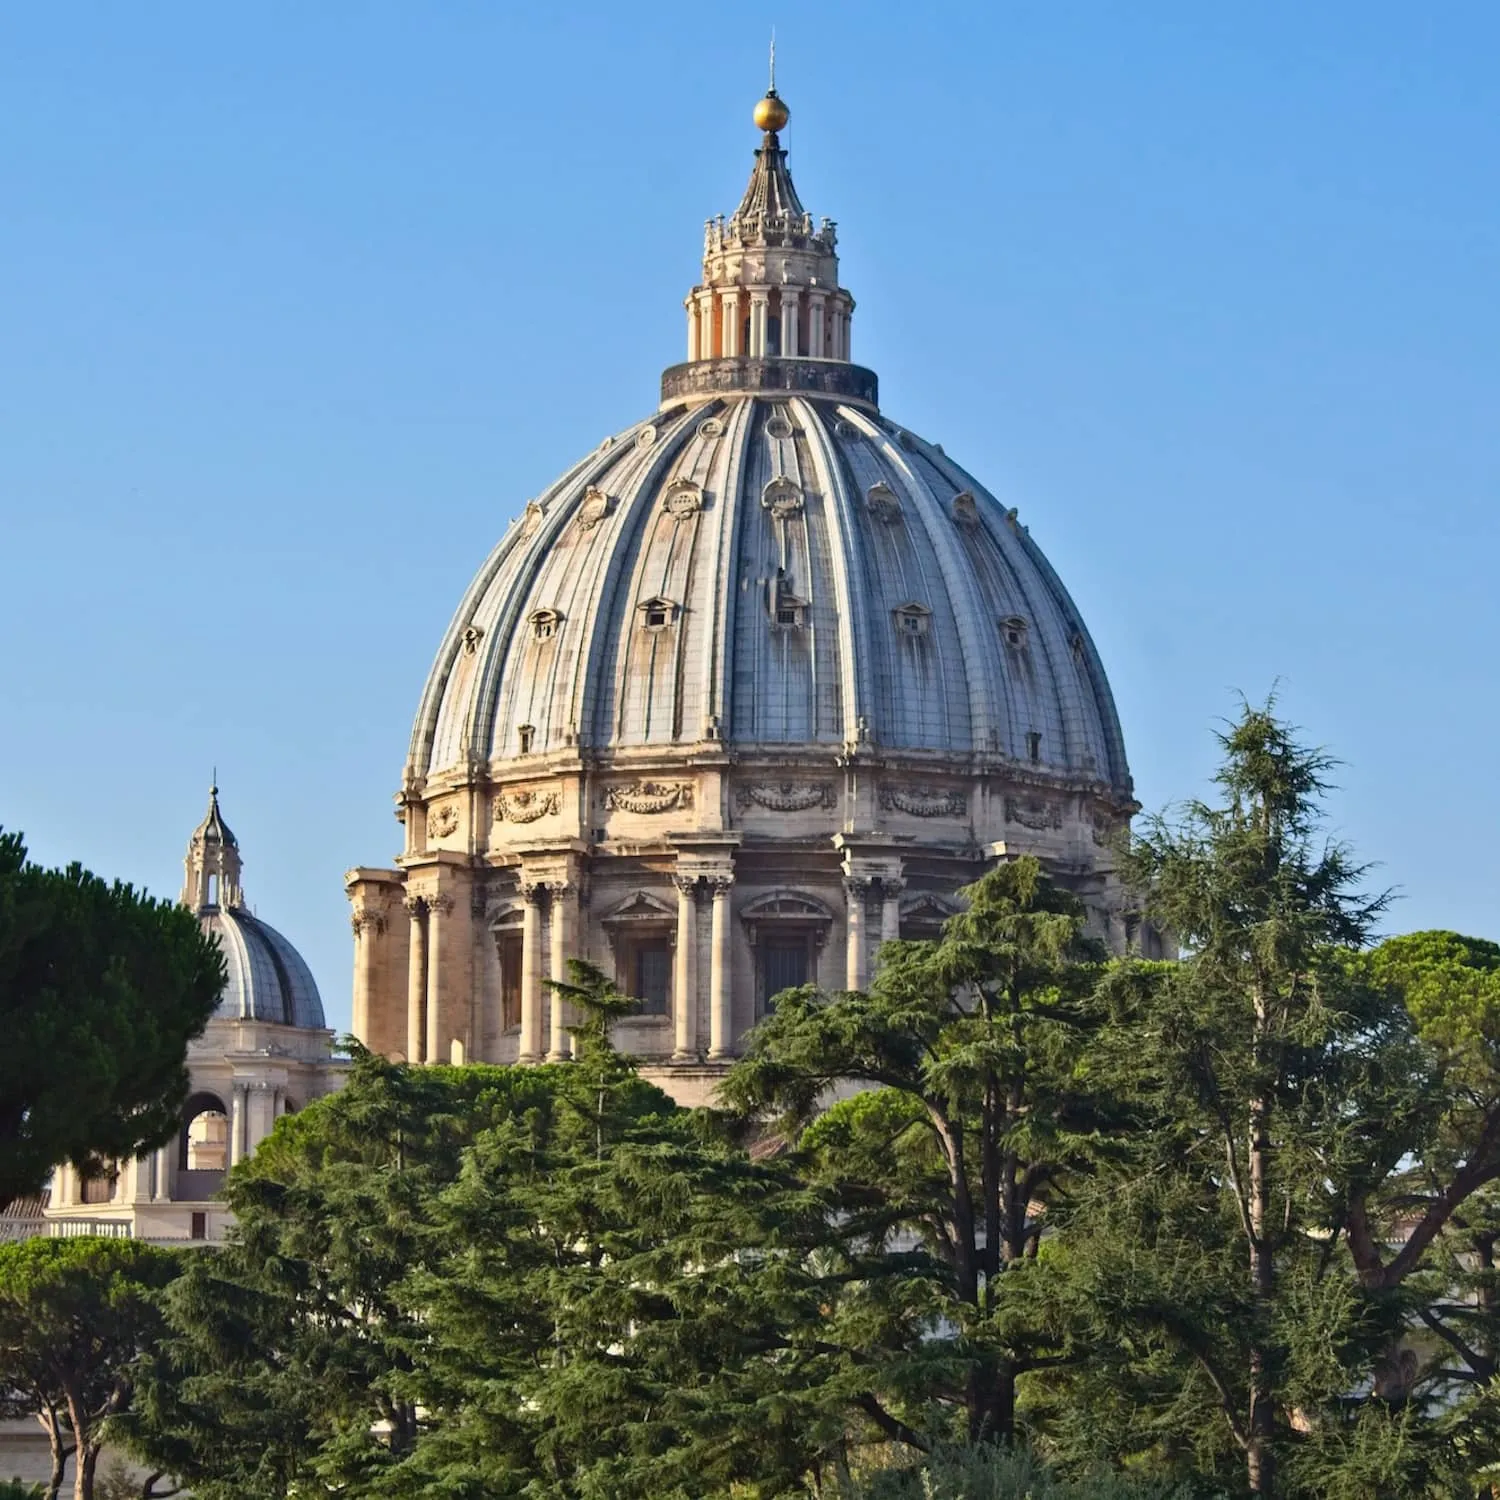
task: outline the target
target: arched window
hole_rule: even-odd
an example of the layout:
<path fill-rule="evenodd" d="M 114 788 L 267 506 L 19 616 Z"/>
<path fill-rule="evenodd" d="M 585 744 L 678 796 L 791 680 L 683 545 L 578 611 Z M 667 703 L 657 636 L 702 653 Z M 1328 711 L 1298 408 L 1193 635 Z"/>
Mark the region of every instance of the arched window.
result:
<path fill-rule="evenodd" d="M 817 961 L 833 922 L 831 910 L 811 895 L 790 891 L 775 891 L 750 903 L 741 914 L 755 957 L 757 1015 L 767 1014 L 780 992 L 818 982 Z"/>
<path fill-rule="evenodd" d="M 183 1122 L 179 1137 L 178 1172 L 224 1172 L 229 1164 L 229 1112 L 221 1099 L 213 1093 L 199 1091 L 190 1097 L 184 1109 Z"/>

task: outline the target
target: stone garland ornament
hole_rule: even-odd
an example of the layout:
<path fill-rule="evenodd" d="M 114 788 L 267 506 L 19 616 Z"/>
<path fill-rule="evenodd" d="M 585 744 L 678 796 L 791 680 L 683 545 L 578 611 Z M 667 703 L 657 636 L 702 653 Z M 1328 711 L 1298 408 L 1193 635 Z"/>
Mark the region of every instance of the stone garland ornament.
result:
<path fill-rule="evenodd" d="M 577 523 L 580 531 L 586 532 L 591 530 L 608 515 L 612 506 L 612 498 L 598 487 L 591 486 L 586 490 L 584 500 L 578 512 Z"/>
<path fill-rule="evenodd" d="M 776 520 L 784 520 L 803 512 L 805 503 L 802 489 L 796 482 L 784 476 L 780 476 L 771 480 L 764 488 L 761 500 L 762 505 Z"/>
<path fill-rule="evenodd" d="M 612 786 L 604 791 L 602 799 L 605 809 L 646 815 L 663 813 L 692 807 L 692 785 L 688 783 L 641 782 Z"/>
<path fill-rule="evenodd" d="M 911 787 L 881 786 L 879 793 L 879 801 L 882 808 L 902 812 L 919 818 L 960 817 L 967 813 L 967 799 L 964 793 L 929 787 Z"/>
<path fill-rule="evenodd" d="M 742 810 L 754 804 L 779 813 L 793 813 L 818 807 L 834 808 L 837 798 L 833 785 L 826 783 L 801 783 L 790 781 L 772 783 L 752 783 L 740 785 L 737 789 L 737 800 Z"/>
<path fill-rule="evenodd" d="M 638 449 L 643 450 L 648 449 L 654 445 L 657 439 L 657 430 L 655 426 L 649 424 L 640 430 L 636 437 L 635 444 Z"/>
<path fill-rule="evenodd" d="M 449 836 L 457 830 L 459 819 L 457 810 L 451 803 L 442 805 L 429 811 L 428 826 L 429 835 L 440 838 Z"/>
<path fill-rule="evenodd" d="M 902 513 L 901 502 L 895 491 L 885 481 L 879 481 L 868 490 L 867 503 L 870 513 L 874 519 L 883 524 L 892 525 L 899 523 Z"/>
<path fill-rule="evenodd" d="M 1020 798 L 1007 796 L 1004 803 L 1006 820 L 1036 831 L 1059 830 L 1064 823 L 1061 806 L 1042 798 Z"/>
<path fill-rule="evenodd" d="M 560 796 L 555 790 L 543 791 L 522 788 L 509 791 L 497 791 L 494 796 L 493 809 L 493 820 L 498 823 L 508 821 L 519 824 L 530 823 L 560 811 Z"/>
<path fill-rule="evenodd" d="M 663 508 L 671 515 L 680 519 L 700 512 L 703 508 L 703 494 L 701 488 L 693 481 L 686 479 L 679 479 L 668 486 L 663 498 Z"/>

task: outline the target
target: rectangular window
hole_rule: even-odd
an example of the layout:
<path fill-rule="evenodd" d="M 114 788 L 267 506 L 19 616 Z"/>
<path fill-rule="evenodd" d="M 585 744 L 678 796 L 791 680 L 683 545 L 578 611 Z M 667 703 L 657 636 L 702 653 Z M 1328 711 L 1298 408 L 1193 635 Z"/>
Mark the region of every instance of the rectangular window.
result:
<path fill-rule="evenodd" d="M 773 997 L 784 990 L 801 986 L 809 982 L 808 944 L 805 935 L 767 938 L 761 945 L 762 1008 L 769 1011 Z"/>
<path fill-rule="evenodd" d="M 521 988 L 523 957 L 523 940 L 520 934 L 502 933 L 498 939 L 501 977 L 501 1028 L 506 1030 L 519 1027 L 521 1019 Z"/>
<path fill-rule="evenodd" d="M 190 1237 L 194 1240 L 206 1240 L 206 1212 L 200 1211 L 194 1211 L 191 1215 Z"/>
<path fill-rule="evenodd" d="M 641 940 L 635 947 L 632 992 L 641 1003 L 639 1014 L 651 1016 L 665 1016 L 668 1012 L 671 984 L 672 952 L 667 938 Z"/>

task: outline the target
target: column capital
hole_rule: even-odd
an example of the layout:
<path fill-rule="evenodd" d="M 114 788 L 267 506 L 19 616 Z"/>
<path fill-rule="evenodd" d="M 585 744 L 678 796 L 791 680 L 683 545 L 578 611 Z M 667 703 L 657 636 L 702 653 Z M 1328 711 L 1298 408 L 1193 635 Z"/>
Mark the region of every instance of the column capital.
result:
<path fill-rule="evenodd" d="M 732 873 L 716 873 L 706 876 L 706 884 L 713 898 L 717 900 L 728 896 L 732 890 L 736 879 Z"/>
<path fill-rule="evenodd" d="M 529 906 L 534 906 L 538 904 L 547 888 L 547 881 L 535 878 L 521 880 L 518 885 L 519 894 L 524 902 Z"/>
<path fill-rule="evenodd" d="M 451 912 L 454 906 L 454 899 L 450 894 L 438 893 L 427 898 L 429 914 L 446 915 Z"/>
<path fill-rule="evenodd" d="M 871 894 L 877 882 L 873 877 L 861 875 L 846 875 L 843 880 L 843 884 L 846 891 L 851 897 L 866 898 Z"/>
<path fill-rule="evenodd" d="M 402 904 L 407 912 L 414 918 L 419 916 L 427 910 L 427 903 L 426 898 L 419 894 L 405 894 L 402 899 Z"/>
<path fill-rule="evenodd" d="M 697 893 L 701 877 L 697 874 L 678 873 L 671 876 L 672 882 L 680 894 L 695 897 Z"/>
<path fill-rule="evenodd" d="M 365 910 L 351 913 L 350 920 L 353 935 L 358 940 L 367 930 L 377 936 L 382 935 L 386 929 L 386 920 L 383 912 Z"/>

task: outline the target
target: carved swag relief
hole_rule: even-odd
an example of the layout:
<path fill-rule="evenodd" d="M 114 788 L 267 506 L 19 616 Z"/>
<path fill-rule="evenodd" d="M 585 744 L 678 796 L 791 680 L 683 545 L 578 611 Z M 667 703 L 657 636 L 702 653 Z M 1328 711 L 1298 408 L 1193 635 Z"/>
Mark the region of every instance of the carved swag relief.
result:
<path fill-rule="evenodd" d="M 882 809 L 899 811 L 919 818 L 962 817 L 967 813 L 967 799 L 964 793 L 939 788 L 914 786 L 908 787 L 882 786 L 879 792 L 879 801 Z"/>
<path fill-rule="evenodd" d="M 772 811 L 787 813 L 802 811 L 817 807 L 832 808 L 836 803 L 836 794 L 832 785 L 825 783 L 803 783 L 783 781 L 774 783 L 753 783 L 740 785 L 737 790 L 737 799 L 741 810 L 755 804 Z"/>
<path fill-rule="evenodd" d="M 608 787 L 603 793 L 602 800 L 605 810 L 622 811 L 638 814 L 658 814 L 692 807 L 693 791 L 691 783 L 670 783 L 646 781 Z"/>
<path fill-rule="evenodd" d="M 1017 823 L 1034 831 L 1043 831 L 1061 828 L 1063 823 L 1062 807 L 1043 798 L 1021 798 L 1008 796 L 1005 800 L 1005 814 L 1007 821 Z"/>
<path fill-rule="evenodd" d="M 458 810 L 450 802 L 429 810 L 428 829 L 429 836 L 440 838 L 449 836 L 457 830 L 459 819 Z"/>
<path fill-rule="evenodd" d="M 498 823 L 507 821 L 520 824 L 528 824 L 560 810 L 560 798 L 557 791 L 522 788 L 508 791 L 500 790 L 495 793 L 493 804 L 493 820 Z"/>

